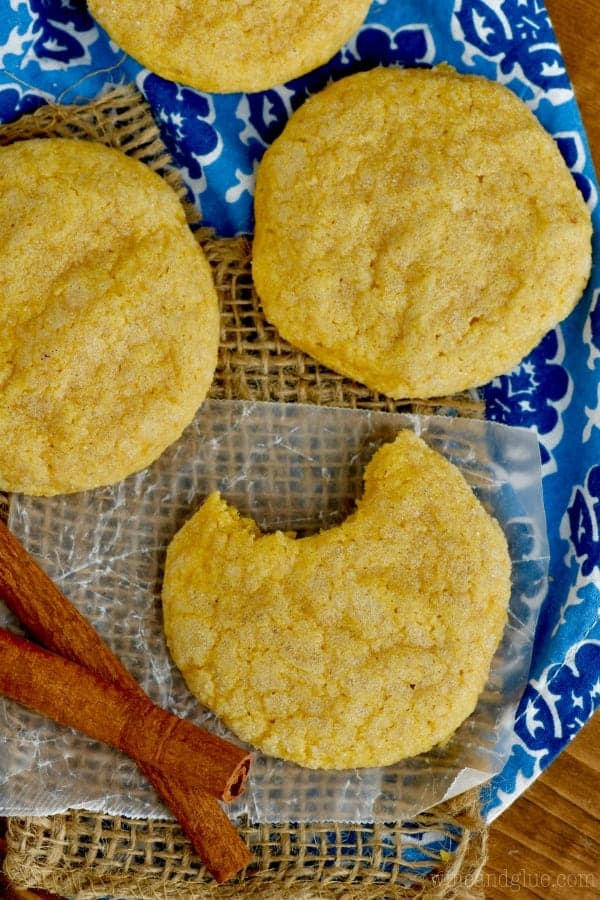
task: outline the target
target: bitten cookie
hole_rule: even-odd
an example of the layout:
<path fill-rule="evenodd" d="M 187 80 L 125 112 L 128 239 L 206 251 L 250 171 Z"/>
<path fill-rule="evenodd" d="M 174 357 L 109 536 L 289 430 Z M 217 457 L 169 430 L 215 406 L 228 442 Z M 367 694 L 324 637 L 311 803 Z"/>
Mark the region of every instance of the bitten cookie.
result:
<path fill-rule="evenodd" d="M 589 211 L 554 142 L 520 99 L 504 86 L 480 77 L 460 75 L 447 66 L 431 70 L 379 68 L 340 80 L 313 97 L 293 114 L 282 134 L 267 151 L 258 170 L 255 201 L 254 280 L 266 316 L 284 338 L 333 369 L 393 398 L 425 398 L 445 395 L 483 384 L 518 364 L 574 307 L 588 280 L 591 263 L 591 224 Z"/>
<path fill-rule="evenodd" d="M 91 13 L 121 47 L 146 67 L 165 78 L 211 92 L 257 91 L 269 88 L 304 74 L 327 62 L 357 30 L 366 16 L 371 0 L 275 0 L 184 0 L 175 4 L 158 0 L 87 0 Z"/>
<path fill-rule="evenodd" d="M 336 769 L 385 765 L 425 751 L 448 738 L 476 705 L 504 627 L 511 586 L 511 565 L 503 532 L 473 494 L 459 470 L 412 433 L 405 430 L 378 450 L 365 471 L 364 495 L 355 511 L 340 526 L 299 540 L 281 532 L 262 534 L 252 520 L 240 517 L 218 494 L 212 494 L 176 535 L 168 548 L 163 589 L 164 625 L 169 648 L 191 691 L 240 737 L 268 753 L 311 767 Z"/>
<path fill-rule="evenodd" d="M 28 140 L 0 149 L 0 486 L 1 490 L 47 495 L 78 491 L 116 482 L 151 463 L 184 430 L 207 394 L 216 365 L 219 330 L 218 302 L 209 266 L 186 223 L 183 209 L 174 191 L 145 165 L 99 144 L 65 139 Z"/>

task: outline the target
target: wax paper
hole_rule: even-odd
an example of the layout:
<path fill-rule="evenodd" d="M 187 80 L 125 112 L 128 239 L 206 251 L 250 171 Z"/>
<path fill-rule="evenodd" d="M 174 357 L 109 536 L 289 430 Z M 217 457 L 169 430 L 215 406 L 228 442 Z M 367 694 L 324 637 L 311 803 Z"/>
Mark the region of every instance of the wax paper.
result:
<path fill-rule="evenodd" d="M 165 549 L 174 534 L 212 490 L 218 490 L 245 515 L 251 515 L 263 530 L 294 530 L 300 535 L 335 526 L 350 512 L 361 493 L 364 467 L 376 448 L 403 428 L 412 428 L 461 469 L 472 488 L 505 530 L 514 569 L 509 621 L 477 709 L 446 746 L 389 767 L 346 771 L 315 771 L 256 752 L 248 788 L 231 810 L 256 822 L 301 821 L 396 821 L 490 778 L 508 759 L 515 708 L 527 681 L 538 611 L 546 592 L 548 553 L 541 488 L 539 445 L 531 431 L 475 420 L 442 416 L 424 417 L 304 405 L 208 400 L 182 438 L 150 468 L 112 487 L 52 498 L 20 497 L 13 503 L 9 525 L 37 557 L 50 576 L 94 625 L 156 702 L 231 738 L 220 722 L 194 700 L 171 661 L 164 641 L 160 597 Z M 132 761 L 101 744 L 46 721 L 7 701 L 0 708 L 1 770 L 3 774 L 0 813 L 26 812 L 37 815 L 61 811 L 66 806 L 133 816 L 164 817 L 164 808 Z"/>

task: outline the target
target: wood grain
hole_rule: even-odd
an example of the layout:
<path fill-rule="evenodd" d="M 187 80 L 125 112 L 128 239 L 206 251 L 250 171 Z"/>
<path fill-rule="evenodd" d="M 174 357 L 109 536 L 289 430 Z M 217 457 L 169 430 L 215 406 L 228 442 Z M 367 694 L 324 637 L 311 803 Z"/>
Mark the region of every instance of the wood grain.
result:
<path fill-rule="evenodd" d="M 589 900 L 600 897 L 600 758 L 596 749 L 600 746 L 600 711 L 527 792 L 491 825 L 489 837 L 489 858 L 481 879 L 487 900 L 518 894 L 519 900 L 550 897 L 558 900 Z"/>
<path fill-rule="evenodd" d="M 600 2 L 596 0 L 545 0 L 560 45 L 582 114 L 592 150 L 597 173 L 600 169 L 600 58 L 598 53 L 600 38 Z"/>
<path fill-rule="evenodd" d="M 551 898 L 559 900 L 589 900 L 600 896 L 600 720 L 600 710 L 574 740 L 537 781 L 490 827 L 488 863 L 482 875 L 486 900 L 510 896 L 525 900 L 532 898 Z M 545 0 L 551 17 L 575 91 L 588 136 L 597 173 L 600 168 L 600 2 L 596 0 Z"/>

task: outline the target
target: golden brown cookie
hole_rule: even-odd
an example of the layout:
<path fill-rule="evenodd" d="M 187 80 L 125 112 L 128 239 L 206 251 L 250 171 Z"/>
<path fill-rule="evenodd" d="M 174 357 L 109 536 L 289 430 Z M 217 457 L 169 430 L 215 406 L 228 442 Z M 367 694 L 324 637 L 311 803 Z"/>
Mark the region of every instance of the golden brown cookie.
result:
<path fill-rule="evenodd" d="M 241 517 L 215 492 L 175 536 L 168 549 L 163 590 L 164 625 L 169 648 L 191 691 L 241 738 L 269 753 L 311 767 L 334 769 L 385 765 L 426 750 L 447 739 L 475 707 L 505 623 L 511 586 L 511 567 L 504 533 L 475 497 L 458 469 L 409 431 L 401 431 L 394 442 L 381 446 L 366 469 L 364 494 L 355 512 L 339 526 L 298 540 L 281 532 L 262 534 L 252 520 Z"/>
<path fill-rule="evenodd" d="M 87 0 L 91 13 L 121 47 L 143 65 L 165 78 L 211 92 L 259 91 L 297 77 L 327 62 L 357 30 L 366 16 L 371 0 L 254 0 L 183 0 L 177 3 L 166 3 L 162 0 Z"/>
<path fill-rule="evenodd" d="M 521 100 L 501 84 L 442 67 L 432 70 L 373 69 L 332 84 L 297 110 L 263 159 L 258 172 L 255 203 L 254 279 L 266 316 L 287 340 L 332 368 L 394 398 L 422 398 L 446 395 L 482 384 L 513 367 L 572 310 L 586 285 L 591 265 L 591 216 L 554 142 Z"/>
<path fill-rule="evenodd" d="M 181 204 L 173 190 L 147 166 L 100 144 L 64 139 L 29 140 L 0 149 L 0 483 L 2 490 L 48 495 L 78 491 L 112 483 L 150 464 L 185 428 L 206 396 L 215 370 L 219 331 L 218 305 L 209 265 L 188 227 Z"/>

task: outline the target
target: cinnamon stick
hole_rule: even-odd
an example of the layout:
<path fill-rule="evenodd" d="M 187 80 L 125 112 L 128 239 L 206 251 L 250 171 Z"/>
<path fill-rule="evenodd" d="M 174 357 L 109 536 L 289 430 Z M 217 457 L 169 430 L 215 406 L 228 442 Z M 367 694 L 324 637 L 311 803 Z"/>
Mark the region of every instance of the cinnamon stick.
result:
<path fill-rule="evenodd" d="M 84 667 L 101 678 L 143 695 L 141 687 L 104 642 L 88 621 L 70 602 L 4 525 L 0 521 L 0 592 L 7 604 L 28 630 L 43 646 Z M 230 879 L 251 861 L 251 854 L 230 820 L 215 799 L 197 786 L 196 781 L 187 783 L 181 772 L 173 773 L 161 771 L 142 763 L 140 768 L 172 811 L 191 841 L 194 848 L 210 873 L 219 884 Z"/>
<path fill-rule="evenodd" d="M 89 670 L 0 627 L 0 693 L 62 724 L 75 729 L 120 750 L 140 762 L 156 769 L 177 772 L 216 798 L 227 801 L 239 796 L 249 769 L 249 756 L 247 752 L 186 720 L 178 717 L 156 705 L 146 696 L 100 679 Z"/>

